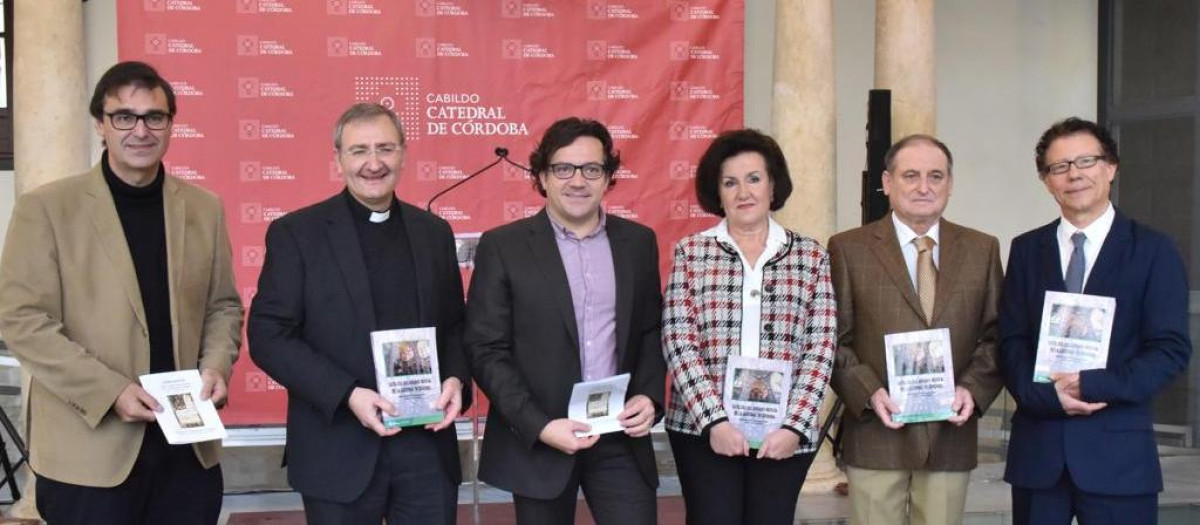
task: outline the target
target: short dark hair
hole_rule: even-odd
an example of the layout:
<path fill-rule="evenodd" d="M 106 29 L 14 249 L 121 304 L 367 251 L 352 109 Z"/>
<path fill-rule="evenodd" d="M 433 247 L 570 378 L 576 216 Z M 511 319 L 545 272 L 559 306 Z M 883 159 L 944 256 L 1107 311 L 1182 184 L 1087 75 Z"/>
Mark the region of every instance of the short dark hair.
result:
<path fill-rule="evenodd" d="M 768 177 L 773 182 L 774 190 L 769 209 L 774 212 L 782 207 L 792 192 L 793 186 L 785 157 L 779 145 L 772 137 L 754 129 L 741 129 L 723 132 L 712 142 L 702 156 L 697 167 L 695 182 L 697 201 L 705 211 L 723 217 L 725 213 L 721 206 L 719 191 L 722 165 L 727 159 L 743 153 L 751 152 L 760 154 L 764 160 Z"/>
<path fill-rule="evenodd" d="M 541 183 L 540 175 L 548 170 L 552 155 L 562 148 L 568 146 L 581 137 L 593 137 L 601 142 L 604 154 L 604 170 L 610 186 L 616 182 L 611 178 L 620 165 L 620 154 L 614 150 L 613 140 L 607 128 L 601 123 L 595 120 L 573 117 L 567 117 L 554 122 L 544 133 L 540 141 L 529 158 L 533 186 L 543 197 L 547 194 Z"/>
<path fill-rule="evenodd" d="M 336 123 L 333 137 L 335 150 L 340 151 L 342 144 L 342 136 L 344 128 L 348 123 L 370 120 L 380 117 L 387 117 L 395 127 L 399 135 L 399 144 L 403 147 L 406 143 L 406 138 L 403 126 L 394 112 L 381 104 L 364 102 L 360 102 L 351 106 L 341 115 Z"/>
<path fill-rule="evenodd" d="M 904 149 L 916 143 L 925 143 L 936 147 L 941 150 L 947 160 L 947 167 L 948 175 L 952 175 L 953 169 L 953 157 L 948 147 L 941 141 L 935 137 L 925 134 L 912 134 L 901 139 L 892 145 L 886 153 L 884 160 L 886 170 L 894 175 L 895 169 L 895 157 Z"/>
<path fill-rule="evenodd" d="M 1056 140 L 1063 137 L 1080 133 L 1086 133 L 1092 135 L 1099 142 L 1108 161 L 1114 165 L 1120 164 L 1116 142 L 1108 131 L 1094 122 L 1076 117 L 1069 117 L 1055 123 L 1043 133 L 1035 148 L 1035 163 L 1039 177 L 1044 177 L 1046 168 L 1046 153 L 1051 144 Z"/>
<path fill-rule="evenodd" d="M 104 104 L 105 98 L 116 95 L 120 89 L 129 85 L 150 90 L 160 88 L 164 91 L 168 107 L 168 112 L 173 118 L 177 111 L 175 95 L 171 86 L 153 67 L 146 63 L 138 61 L 119 62 L 107 70 L 97 83 L 89 107 L 89 111 L 92 117 L 97 120 L 102 120 L 104 115 Z"/>

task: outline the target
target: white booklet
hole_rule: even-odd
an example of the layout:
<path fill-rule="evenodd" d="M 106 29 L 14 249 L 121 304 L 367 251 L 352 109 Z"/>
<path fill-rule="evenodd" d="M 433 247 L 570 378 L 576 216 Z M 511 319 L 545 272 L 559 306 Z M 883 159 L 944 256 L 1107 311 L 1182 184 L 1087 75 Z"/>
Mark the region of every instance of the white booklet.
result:
<path fill-rule="evenodd" d="M 169 444 L 176 445 L 187 444 L 222 439 L 226 438 L 226 430 L 218 415 L 216 408 L 211 400 L 201 400 L 202 379 L 197 369 L 143 375 L 139 377 L 142 388 L 147 391 L 164 409 L 154 415 Z"/>
<path fill-rule="evenodd" d="M 1106 368 L 1107 364 L 1113 320 L 1116 306 L 1115 298 L 1082 294 L 1048 291 L 1045 296 L 1033 380 L 1037 382 L 1048 383 L 1052 373 L 1074 373 L 1083 370 Z"/>
<path fill-rule="evenodd" d="M 398 416 L 392 416 L 385 413 L 381 416 L 386 428 L 420 426 L 441 421 L 444 416 L 443 411 L 435 408 L 441 389 L 435 327 L 373 331 L 371 335 L 372 351 L 379 394 L 395 406 Z"/>
<path fill-rule="evenodd" d="M 575 383 L 573 387 L 568 409 L 568 418 L 592 426 L 588 432 L 576 432 L 577 437 L 583 437 L 623 431 L 624 427 L 620 424 L 618 416 L 623 411 L 630 378 L 629 372 L 599 380 Z"/>
<path fill-rule="evenodd" d="M 955 383 L 951 347 L 950 332 L 948 328 L 935 329 L 889 334 L 884 336 L 889 389 L 888 393 L 901 410 L 891 416 L 896 423 L 914 423 L 945 420 L 955 415 L 952 408 L 955 395 Z"/>
<path fill-rule="evenodd" d="M 730 355 L 727 359 L 727 365 L 723 395 L 723 403 L 731 423 L 740 430 L 753 448 L 759 448 L 770 431 L 780 428 L 786 415 L 792 380 L 792 364 L 788 361 L 767 359 L 736 355 Z"/>

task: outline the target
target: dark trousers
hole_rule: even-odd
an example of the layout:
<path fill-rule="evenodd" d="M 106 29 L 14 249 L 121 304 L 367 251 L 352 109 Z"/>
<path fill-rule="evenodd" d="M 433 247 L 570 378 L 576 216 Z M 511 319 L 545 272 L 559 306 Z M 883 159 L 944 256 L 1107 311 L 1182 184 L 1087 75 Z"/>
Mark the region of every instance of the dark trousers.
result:
<path fill-rule="evenodd" d="M 47 525 L 154 525 L 168 523 L 175 525 L 214 525 L 218 520 L 222 504 L 223 480 L 220 466 L 203 469 L 190 445 L 169 446 L 157 424 L 148 424 L 137 459 L 127 479 L 115 487 L 107 488 L 76 485 L 57 481 L 40 475 L 36 479 L 36 507 Z"/>
<path fill-rule="evenodd" d="M 1068 471 L 1064 469 L 1063 475 L 1055 485 L 1046 489 L 1028 489 L 1012 486 L 1013 525 L 1069 525 L 1074 516 L 1080 525 L 1123 525 L 1136 523 L 1140 525 L 1152 525 L 1157 522 L 1158 493 L 1128 496 L 1105 495 L 1086 492 L 1076 487 Z"/>
<path fill-rule="evenodd" d="M 364 492 L 354 502 L 342 503 L 302 496 L 308 525 L 379 525 L 386 516 L 388 525 L 418 525 L 455 524 L 457 508 L 457 487 L 442 467 L 434 434 L 419 428 L 404 430 L 395 436 L 384 439 L 372 478 Z"/>
<path fill-rule="evenodd" d="M 785 460 L 757 459 L 750 457 L 727 457 L 713 453 L 707 437 L 703 437 L 668 431 L 684 498 L 688 525 L 761 525 L 794 523 L 798 494 L 816 453 L 797 455 Z"/>
<path fill-rule="evenodd" d="M 641 474 L 627 438 L 622 434 L 606 434 L 592 447 L 578 453 L 574 469 L 563 492 L 557 498 L 546 500 L 513 495 L 518 525 L 568 525 L 574 523 L 578 491 L 582 488 L 588 507 L 598 525 L 654 525 L 657 519 L 655 488 L 649 485 Z"/>

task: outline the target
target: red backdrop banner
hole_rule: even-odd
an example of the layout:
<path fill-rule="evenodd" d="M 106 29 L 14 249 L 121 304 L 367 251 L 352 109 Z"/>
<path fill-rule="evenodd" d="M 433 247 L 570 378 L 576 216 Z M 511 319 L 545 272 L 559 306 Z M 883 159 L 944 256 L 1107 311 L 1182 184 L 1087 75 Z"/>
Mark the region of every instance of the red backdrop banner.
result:
<path fill-rule="evenodd" d="M 696 205 L 692 182 L 698 158 L 717 132 L 743 126 L 743 0 L 222 0 L 124 0 L 118 3 L 118 41 L 121 60 L 147 60 L 172 82 L 180 106 L 166 163 L 168 173 L 220 193 L 226 208 L 239 287 L 248 306 L 263 262 L 265 231 L 271 220 L 340 191 L 342 184 L 333 166 L 332 133 L 337 116 L 354 101 L 376 101 L 395 109 L 406 129 L 410 146 L 398 190 L 400 198 L 423 208 L 432 196 L 494 160 L 494 148 L 504 147 L 523 165 L 541 133 L 553 121 L 572 114 L 606 122 L 624 161 L 605 203 L 606 212 L 639 221 L 657 230 L 664 272 L 670 266 L 670 248 L 678 238 L 716 222 Z M 460 256 L 468 279 L 474 239 L 486 229 L 536 213 L 543 205 L 526 172 L 504 163 L 434 202 L 434 211 L 450 222 L 460 240 Z M 286 394 L 244 355 L 236 365 L 223 418 L 228 425 L 283 424 Z"/>

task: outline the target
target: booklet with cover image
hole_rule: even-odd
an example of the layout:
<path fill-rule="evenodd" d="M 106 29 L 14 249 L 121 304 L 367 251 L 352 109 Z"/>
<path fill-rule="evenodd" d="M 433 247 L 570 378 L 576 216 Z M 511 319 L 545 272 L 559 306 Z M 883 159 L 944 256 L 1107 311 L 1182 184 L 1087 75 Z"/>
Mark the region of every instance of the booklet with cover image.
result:
<path fill-rule="evenodd" d="M 384 425 L 389 428 L 420 426 L 441 421 L 444 412 L 434 407 L 441 393 L 441 385 L 437 353 L 436 328 L 432 327 L 375 331 L 371 333 L 372 349 L 379 394 L 393 404 L 398 416 L 383 414 Z"/>

